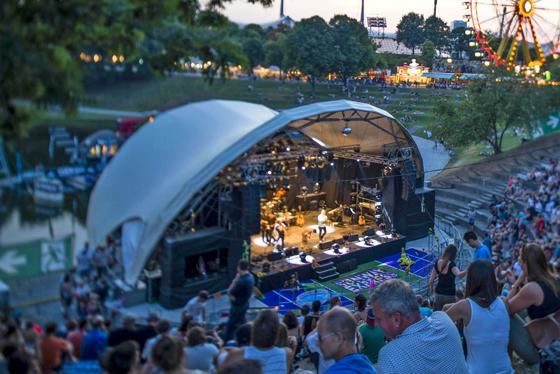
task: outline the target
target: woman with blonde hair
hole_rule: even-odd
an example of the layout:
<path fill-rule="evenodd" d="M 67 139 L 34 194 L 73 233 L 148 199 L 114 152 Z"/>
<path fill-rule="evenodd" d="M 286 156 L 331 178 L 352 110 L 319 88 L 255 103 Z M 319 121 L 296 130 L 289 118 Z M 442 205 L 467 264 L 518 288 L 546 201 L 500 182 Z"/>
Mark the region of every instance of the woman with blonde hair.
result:
<path fill-rule="evenodd" d="M 513 285 L 507 298 L 509 313 L 512 317 L 511 324 L 511 337 L 513 349 L 526 361 L 531 364 L 540 361 L 537 349 L 525 326 L 525 321 L 517 313 L 526 309 L 528 315 L 531 320 L 541 319 L 560 311 L 560 287 L 557 280 L 553 276 L 548 267 L 545 254 L 539 245 L 531 243 L 524 246 L 521 250 L 519 258 L 519 263 L 522 269 L 522 273 Z"/>

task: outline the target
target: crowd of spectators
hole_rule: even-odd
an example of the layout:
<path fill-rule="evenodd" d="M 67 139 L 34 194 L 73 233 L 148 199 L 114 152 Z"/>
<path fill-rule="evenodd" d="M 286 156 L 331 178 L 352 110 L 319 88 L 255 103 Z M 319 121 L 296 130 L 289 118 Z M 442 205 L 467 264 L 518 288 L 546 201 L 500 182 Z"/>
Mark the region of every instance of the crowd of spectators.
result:
<path fill-rule="evenodd" d="M 118 258 L 117 243 L 109 236 L 106 243 L 95 248 L 90 248 L 89 243 L 85 242 L 83 248 L 79 250 L 76 256 L 77 266 L 66 273 L 63 277 L 59 291 L 63 312 L 64 319 L 84 319 L 89 316 L 100 315 L 107 316 L 105 302 L 114 295 L 117 280 L 122 273 L 121 263 Z"/>
<path fill-rule="evenodd" d="M 215 327 L 207 324 L 206 305 L 210 297 L 205 290 L 186 302 L 180 325 L 176 327 L 155 315 L 150 315 L 144 325 L 128 315 L 115 324 L 107 317 L 101 302 L 110 292 L 109 284 L 117 261 L 111 245 L 91 251 L 86 244 L 79 255 L 77 270 L 66 275 L 61 287 L 67 321 L 65 325 L 50 323 L 40 326 L 30 321 L 5 317 L 0 322 L 0 373 L 100 372 L 115 373 L 282 373 L 311 371 L 321 373 L 513 373 L 513 354 L 530 365 L 540 365 L 541 373 L 560 368 L 558 342 L 560 335 L 560 288 L 559 284 L 560 250 L 558 243 L 560 234 L 560 165 L 555 159 L 525 175 L 511 176 L 502 196 L 493 196 L 487 230 L 481 238 L 473 231 L 465 232 L 464 241 L 472 250 L 472 258 L 464 270 L 456 264 L 457 248 L 450 244 L 434 263 L 428 298 L 415 294 L 409 284 L 400 279 L 387 281 L 373 289 L 368 297 L 358 294 L 352 311 L 340 306 L 340 297 L 334 296 L 326 306 L 317 300 L 298 311 L 279 314 L 275 308 L 262 310 L 252 322 L 247 323 L 246 315 L 254 285 L 246 260 L 240 260 L 237 275 L 228 290 L 231 308 L 227 322 Z M 457 286 L 457 278 L 466 278 L 465 288 Z"/>

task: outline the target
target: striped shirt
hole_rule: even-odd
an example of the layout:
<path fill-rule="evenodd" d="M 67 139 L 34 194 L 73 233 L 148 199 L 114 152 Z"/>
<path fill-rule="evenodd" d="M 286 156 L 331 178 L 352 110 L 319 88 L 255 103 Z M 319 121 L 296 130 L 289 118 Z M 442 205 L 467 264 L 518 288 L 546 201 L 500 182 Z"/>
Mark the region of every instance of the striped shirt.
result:
<path fill-rule="evenodd" d="M 439 311 L 433 313 L 431 317 L 426 317 L 410 326 L 392 341 L 385 345 L 379 353 L 378 365 L 378 372 L 385 374 L 402 373 L 466 374 L 468 372 L 458 330 L 446 313 Z"/>

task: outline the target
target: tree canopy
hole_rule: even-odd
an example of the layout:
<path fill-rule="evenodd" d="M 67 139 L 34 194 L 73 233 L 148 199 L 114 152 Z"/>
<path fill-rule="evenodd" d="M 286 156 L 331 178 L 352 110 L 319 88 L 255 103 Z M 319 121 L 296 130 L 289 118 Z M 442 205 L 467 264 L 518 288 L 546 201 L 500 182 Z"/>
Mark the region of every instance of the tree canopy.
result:
<path fill-rule="evenodd" d="M 302 20 L 296 24 L 292 32 L 288 35 L 286 56 L 288 65 L 296 67 L 304 74 L 309 76 L 311 84 L 314 85 L 315 80 L 327 74 L 332 66 L 335 56 L 335 39 L 333 30 L 321 17 L 315 16 L 310 18 Z"/>
<path fill-rule="evenodd" d="M 224 26 L 228 20 L 215 10 L 231 0 L 210 0 L 206 8 L 202 10 L 197 0 L 172 0 L 163 2 L 155 0 L 99 0 L 95 1 L 77 0 L 64 1 L 46 0 L 41 1 L 3 1 L 0 5 L 2 20 L 0 24 L 0 132 L 8 141 L 20 135 L 29 116 L 26 109 L 14 105 L 13 98 L 27 98 L 37 105 L 53 104 L 60 105 L 67 113 L 75 110 L 83 91 L 83 73 L 85 68 L 78 57 L 85 52 L 93 54 L 97 62 L 105 62 L 113 56 L 126 56 L 127 62 L 142 57 L 156 72 L 173 68 L 180 58 L 196 55 L 214 63 L 206 69 L 209 76 L 220 70 L 218 65 L 242 57 L 234 50 L 232 42 L 219 33 L 216 26 Z M 251 3 L 259 3 L 267 6 L 272 4 L 273 0 L 246 0 Z"/>
<path fill-rule="evenodd" d="M 423 28 L 424 34 L 425 39 L 430 40 L 434 45 L 437 50 L 442 50 L 448 48 L 448 42 L 450 34 L 449 27 L 443 20 L 439 18 L 434 16 L 430 16 L 425 20 Z"/>
<path fill-rule="evenodd" d="M 452 146 L 465 146 L 485 142 L 492 147 L 494 153 L 502 152 L 503 138 L 507 131 L 515 127 L 530 129 L 535 120 L 549 112 L 555 95 L 548 90 L 527 84 L 516 78 L 504 79 L 496 79 L 496 77 L 472 81 L 469 85 L 464 96 L 459 99 L 447 98 L 440 99 L 435 108 L 435 113 L 438 119 L 438 124 L 433 134 Z"/>
<path fill-rule="evenodd" d="M 396 35 L 398 43 L 402 43 L 408 48 L 412 49 L 414 55 L 416 48 L 422 44 L 425 39 L 423 27 L 424 27 L 424 16 L 411 12 L 401 18 L 400 22 L 397 26 L 397 31 Z"/>
<path fill-rule="evenodd" d="M 345 83 L 347 78 L 351 77 L 362 71 L 369 69 L 372 65 L 374 61 L 374 46 L 364 26 L 354 19 L 344 15 L 337 15 L 331 19 L 329 23 L 332 28 L 335 45 L 335 52 L 333 63 L 333 69 L 341 78 Z"/>

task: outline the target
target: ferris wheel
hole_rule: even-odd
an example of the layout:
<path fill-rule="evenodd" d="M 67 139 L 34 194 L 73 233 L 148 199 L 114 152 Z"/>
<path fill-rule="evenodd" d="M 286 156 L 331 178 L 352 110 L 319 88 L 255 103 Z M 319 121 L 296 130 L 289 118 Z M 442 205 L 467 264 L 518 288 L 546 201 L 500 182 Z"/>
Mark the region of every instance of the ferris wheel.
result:
<path fill-rule="evenodd" d="M 470 27 L 465 31 L 467 35 L 472 34 L 474 38 L 468 45 L 480 47 L 482 52 L 477 52 L 477 56 L 485 56 L 486 60 L 485 64 L 503 65 L 509 70 L 513 68 L 517 71 L 529 69 L 539 72 L 541 66 L 545 61 L 545 57 L 552 53 L 556 59 L 560 51 L 560 0 L 470 0 L 462 3 L 469 11 L 464 20 L 468 22 Z"/>

